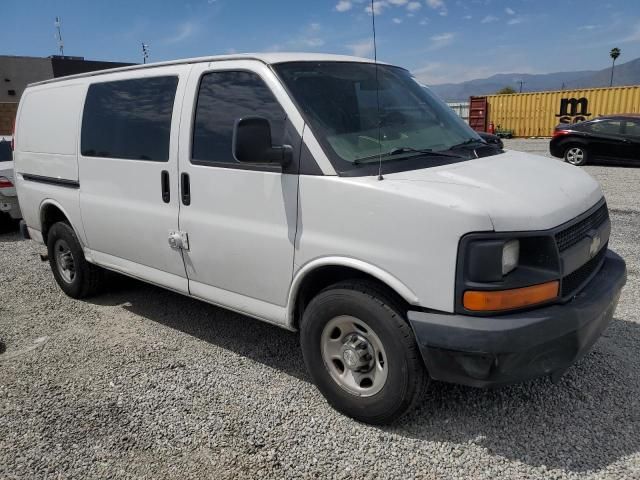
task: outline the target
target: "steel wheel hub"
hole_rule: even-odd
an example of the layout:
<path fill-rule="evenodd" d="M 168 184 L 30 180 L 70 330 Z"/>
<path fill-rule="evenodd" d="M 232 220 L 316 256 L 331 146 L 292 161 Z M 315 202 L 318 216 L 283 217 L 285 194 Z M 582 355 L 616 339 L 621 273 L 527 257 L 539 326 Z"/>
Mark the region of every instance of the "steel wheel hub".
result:
<path fill-rule="evenodd" d="M 342 355 L 345 366 L 351 370 L 362 372 L 367 371 L 371 369 L 374 353 L 373 348 L 369 342 L 364 336 L 357 334 L 353 334 L 347 337 L 342 348 Z"/>
<path fill-rule="evenodd" d="M 56 264 L 58 272 L 64 281 L 71 284 L 75 278 L 76 273 L 75 268 L 75 264 L 71 250 L 67 242 L 62 239 L 58 239 L 54 246 L 54 252 Z"/>
<path fill-rule="evenodd" d="M 321 338 L 321 351 L 324 363 L 333 380 L 343 389 L 354 395 L 366 397 L 378 393 L 386 383 L 388 372 L 386 353 L 383 345 L 376 333 L 362 320 L 349 316 L 338 316 L 329 321 L 323 330 Z"/>

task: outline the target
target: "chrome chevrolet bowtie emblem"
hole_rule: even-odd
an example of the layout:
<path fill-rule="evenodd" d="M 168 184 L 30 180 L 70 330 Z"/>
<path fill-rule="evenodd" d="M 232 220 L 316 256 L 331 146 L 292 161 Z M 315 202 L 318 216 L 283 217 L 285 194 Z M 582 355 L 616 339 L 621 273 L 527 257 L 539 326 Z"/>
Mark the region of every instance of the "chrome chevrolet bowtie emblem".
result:
<path fill-rule="evenodd" d="M 600 236 L 598 232 L 594 232 L 589 234 L 591 241 L 589 250 L 589 254 L 590 258 L 592 258 L 597 254 L 600 249 L 601 244 L 601 240 Z"/>

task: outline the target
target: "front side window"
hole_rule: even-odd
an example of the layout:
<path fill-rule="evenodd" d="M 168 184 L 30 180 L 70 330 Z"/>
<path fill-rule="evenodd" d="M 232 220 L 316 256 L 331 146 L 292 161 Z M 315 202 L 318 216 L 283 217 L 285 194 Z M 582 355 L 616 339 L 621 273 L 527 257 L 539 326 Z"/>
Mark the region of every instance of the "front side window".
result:
<path fill-rule="evenodd" d="M 178 80 L 175 76 L 165 77 L 144 78 L 91 84 L 88 90 L 83 113 L 81 140 L 81 154 L 87 157 L 98 157 L 166 162 L 169 158 L 169 149 L 172 114 Z"/>
<path fill-rule="evenodd" d="M 458 157 L 444 153 L 463 145 L 482 145 L 482 139 L 443 102 L 413 78 L 409 72 L 401 68 L 367 63 L 343 62 L 293 62 L 276 65 L 276 70 L 330 157 L 337 171 L 344 172 L 376 164 L 381 160 L 386 168 L 401 169 L 425 168 L 445 159 L 449 162 L 469 159 L 461 149 Z M 429 150 L 431 154 L 427 157 L 416 150 Z M 411 165 L 397 163 L 413 160 Z M 442 152 L 439 159 L 433 153 Z"/>
<path fill-rule="evenodd" d="M 233 157 L 232 146 L 233 130 L 237 120 L 250 116 L 259 116 L 271 121 L 272 141 L 274 145 L 283 144 L 286 114 L 264 81 L 255 73 L 244 71 L 223 71 L 204 74 L 201 80 L 198 95 L 193 130 L 192 163 L 210 165 L 232 166 L 240 163 Z"/>
<path fill-rule="evenodd" d="M 626 120 L 626 132 L 625 130 L 626 135 L 633 137 L 640 137 L 640 121 L 632 121 L 628 120 L 627 122 Z"/>

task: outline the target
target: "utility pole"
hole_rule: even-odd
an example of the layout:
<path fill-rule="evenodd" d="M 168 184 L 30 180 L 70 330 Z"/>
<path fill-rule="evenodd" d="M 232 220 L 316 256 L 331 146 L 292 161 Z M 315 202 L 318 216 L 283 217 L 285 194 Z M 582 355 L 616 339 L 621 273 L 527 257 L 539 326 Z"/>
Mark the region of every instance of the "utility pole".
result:
<path fill-rule="evenodd" d="M 516 82 L 519 83 L 520 87 L 519 88 L 519 93 L 522 93 L 523 89 L 523 85 L 527 82 L 522 81 L 524 80 L 520 80 Z"/>
<path fill-rule="evenodd" d="M 143 42 L 142 43 L 143 62 L 145 64 L 146 64 L 149 57 L 149 46 Z"/>
<path fill-rule="evenodd" d="M 56 28 L 56 32 L 57 32 L 55 37 L 57 41 L 60 55 L 64 57 L 64 46 L 61 31 L 61 19 L 57 16 L 56 16 L 54 24 Z"/>

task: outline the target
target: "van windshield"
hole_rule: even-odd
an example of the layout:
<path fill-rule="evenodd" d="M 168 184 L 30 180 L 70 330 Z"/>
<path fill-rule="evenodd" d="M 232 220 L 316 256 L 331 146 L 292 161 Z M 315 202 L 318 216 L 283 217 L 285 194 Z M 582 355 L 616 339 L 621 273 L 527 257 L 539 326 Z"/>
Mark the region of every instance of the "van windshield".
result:
<path fill-rule="evenodd" d="M 276 65 L 275 69 L 301 110 L 338 171 L 343 172 L 371 164 L 375 167 L 380 159 L 386 165 L 414 159 L 413 166 L 406 168 L 395 166 L 394 171 L 419 168 L 475 158 L 472 149 L 458 149 L 461 145 L 484 146 L 483 140 L 441 100 L 414 79 L 408 71 L 397 67 L 378 65 L 377 75 L 375 64 L 348 62 L 293 62 Z M 419 165 L 414 161 L 420 157 Z"/>

